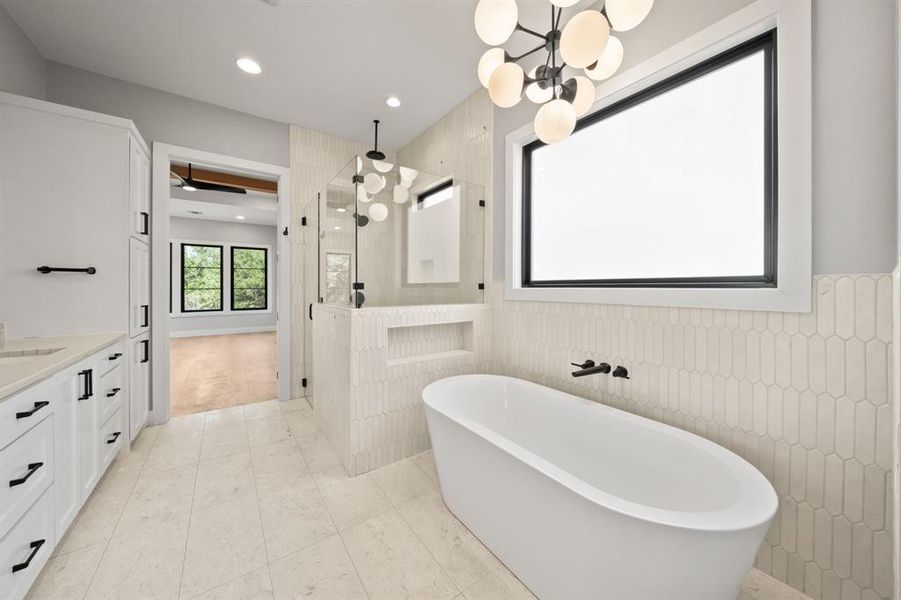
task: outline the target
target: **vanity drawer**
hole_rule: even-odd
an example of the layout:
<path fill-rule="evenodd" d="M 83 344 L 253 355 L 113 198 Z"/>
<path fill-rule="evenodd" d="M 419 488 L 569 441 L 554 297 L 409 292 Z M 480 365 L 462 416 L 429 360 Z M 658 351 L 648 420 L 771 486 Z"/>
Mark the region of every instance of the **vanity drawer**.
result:
<path fill-rule="evenodd" d="M 23 598 L 53 551 L 54 543 L 52 493 L 47 491 L 0 541 L 0 600 L 19 600 Z"/>
<path fill-rule="evenodd" d="M 101 428 L 100 439 L 101 472 L 105 470 L 115 457 L 128 437 L 125 427 L 122 408 L 118 408 Z"/>
<path fill-rule="evenodd" d="M 120 341 L 104 349 L 97 355 L 99 364 L 98 369 L 101 377 L 113 369 L 126 363 L 126 347 L 124 341 Z"/>
<path fill-rule="evenodd" d="M 34 502 L 51 484 L 53 477 L 53 448 L 52 443 L 53 419 L 45 419 L 0 452 L 0 536 L 6 533 Z"/>
<path fill-rule="evenodd" d="M 100 415 L 99 422 L 103 423 L 123 404 L 122 399 L 125 394 L 125 379 L 124 375 L 125 365 L 118 364 L 108 372 L 101 376 L 98 391 L 98 398 L 100 409 Z"/>
<path fill-rule="evenodd" d="M 6 446 L 52 413 L 54 406 L 53 397 L 53 387 L 41 383 L 25 390 L 5 400 L 0 403 L 0 449 Z"/>

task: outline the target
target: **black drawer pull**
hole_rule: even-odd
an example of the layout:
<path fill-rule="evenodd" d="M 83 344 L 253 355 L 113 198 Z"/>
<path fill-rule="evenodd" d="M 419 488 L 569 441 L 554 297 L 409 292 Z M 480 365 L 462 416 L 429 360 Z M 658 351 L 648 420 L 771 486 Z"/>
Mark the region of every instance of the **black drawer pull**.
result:
<path fill-rule="evenodd" d="M 114 354 L 109 356 L 108 359 L 109 361 L 113 361 L 119 359 L 123 354 L 118 352 Z"/>
<path fill-rule="evenodd" d="M 149 213 L 142 211 L 140 213 L 142 221 L 142 227 L 139 233 L 143 235 L 149 235 Z"/>
<path fill-rule="evenodd" d="M 107 444 L 111 444 L 115 443 L 122 432 L 115 432 L 112 434 L 113 438 L 106 441 Z"/>
<path fill-rule="evenodd" d="M 84 394 L 79 396 L 78 399 L 80 401 L 87 400 L 93 396 L 93 369 L 88 369 L 79 372 L 78 375 L 80 376 L 84 376 Z"/>
<path fill-rule="evenodd" d="M 21 478 L 15 479 L 9 481 L 9 487 L 15 487 L 25 483 L 37 470 L 43 466 L 44 462 L 39 462 L 35 463 L 30 463 L 28 466 L 28 470 L 26 474 Z"/>
<path fill-rule="evenodd" d="M 144 304 L 141 305 L 142 315 L 142 322 L 140 327 L 149 327 L 149 305 Z"/>
<path fill-rule="evenodd" d="M 25 562 L 13 565 L 12 568 L 12 572 L 15 573 L 21 570 L 28 568 L 33 559 L 41 547 L 45 544 L 46 540 L 43 539 L 30 542 L 31 552 Z"/>
<path fill-rule="evenodd" d="M 16 414 L 16 419 L 26 418 L 31 416 L 41 409 L 49 405 L 49 401 L 38 401 L 40 402 L 35 402 L 32 409 L 28 411 L 18 412 Z"/>
<path fill-rule="evenodd" d="M 115 397 L 121 389 L 121 388 L 117 387 L 116 388 L 112 388 L 106 395 L 107 398 Z"/>
<path fill-rule="evenodd" d="M 144 339 L 140 342 L 143 347 L 143 357 L 140 363 L 146 363 L 150 362 L 149 349 L 149 340 Z"/>

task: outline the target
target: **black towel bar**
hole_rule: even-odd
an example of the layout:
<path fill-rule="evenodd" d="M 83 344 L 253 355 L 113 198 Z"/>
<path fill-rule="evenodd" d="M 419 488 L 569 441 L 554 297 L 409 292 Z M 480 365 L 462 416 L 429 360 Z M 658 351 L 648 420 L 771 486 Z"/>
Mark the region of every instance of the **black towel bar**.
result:
<path fill-rule="evenodd" d="M 92 267 L 80 268 L 73 268 L 51 267 L 44 265 L 35 269 L 39 272 L 43 274 L 48 274 L 52 272 L 81 272 L 93 275 L 96 273 L 96 268 Z"/>

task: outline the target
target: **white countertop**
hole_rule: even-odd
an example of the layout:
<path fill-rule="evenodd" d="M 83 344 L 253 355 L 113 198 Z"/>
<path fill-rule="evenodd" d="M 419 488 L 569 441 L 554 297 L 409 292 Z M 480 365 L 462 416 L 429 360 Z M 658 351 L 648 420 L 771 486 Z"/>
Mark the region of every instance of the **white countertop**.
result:
<path fill-rule="evenodd" d="M 0 402 L 15 393 L 33 384 L 50 377 L 61 370 L 126 337 L 126 333 L 109 333 L 58 337 L 38 338 L 6 339 L 5 343 L 0 343 L 0 357 L 12 353 L 21 353 L 23 357 L 12 360 L 0 358 Z M 27 355 L 34 350 L 60 347 L 58 351 L 46 354 Z"/>

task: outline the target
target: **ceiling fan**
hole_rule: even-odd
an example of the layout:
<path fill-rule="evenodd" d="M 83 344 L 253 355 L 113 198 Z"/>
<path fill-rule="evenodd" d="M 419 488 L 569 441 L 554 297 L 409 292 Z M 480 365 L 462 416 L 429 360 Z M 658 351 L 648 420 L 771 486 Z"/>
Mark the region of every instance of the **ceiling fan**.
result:
<path fill-rule="evenodd" d="M 240 194 L 247 194 L 246 188 L 224 184 L 220 184 L 197 180 L 192 177 L 192 164 L 189 162 L 187 177 L 182 177 L 170 170 L 170 180 L 176 181 L 175 187 L 179 187 L 186 191 L 204 190 Z"/>

